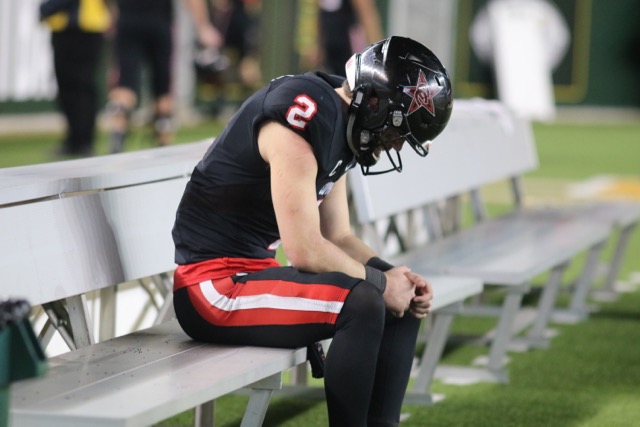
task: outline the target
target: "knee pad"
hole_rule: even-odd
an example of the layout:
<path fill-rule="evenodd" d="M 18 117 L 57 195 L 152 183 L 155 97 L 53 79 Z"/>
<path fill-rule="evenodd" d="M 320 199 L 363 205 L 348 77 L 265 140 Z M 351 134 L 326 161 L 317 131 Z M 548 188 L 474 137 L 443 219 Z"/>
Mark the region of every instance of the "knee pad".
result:
<path fill-rule="evenodd" d="M 128 121 L 130 119 L 133 109 L 130 107 L 120 102 L 116 101 L 110 101 L 107 103 L 106 110 L 107 114 L 114 117 L 122 117 Z"/>
<path fill-rule="evenodd" d="M 172 114 L 155 114 L 153 118 L 152 127 L 153 125 L 153 130 L 155 135 L 164 135 L 173 133 L 174 129 L 174 123 Z"/>

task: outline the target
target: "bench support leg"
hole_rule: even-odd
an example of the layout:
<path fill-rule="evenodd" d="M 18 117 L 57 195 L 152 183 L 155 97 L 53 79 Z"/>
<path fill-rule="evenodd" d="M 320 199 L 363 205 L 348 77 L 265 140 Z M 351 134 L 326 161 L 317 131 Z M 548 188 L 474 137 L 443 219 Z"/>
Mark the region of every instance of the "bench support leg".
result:
<path fill-rule="evenodd" d="M 44 325 L 39 333 L 38 338 L 39 342 L 40 342 L 43 349 L 47 348 L 56 331 L 56 329 L 53 324 L 50 318 L 47 318 Z M 68 337 L 64 337 L 63 335 L 63 339 L 67 344 L 73 341 Z"/>
<path fill-rule="evenodd" d="M 196 407 L 194 419 L 195 417 L 194 427 L 213 427 L 215 420 L 214 416 L 215 414 L 215 400 L 212 400 Z"/>
<path fill-rule="evenodd" d="M 277 373 L 260 381 L 255 383 L 249 387 L 251 390 L 250 398 L 241 423 L 241 427 L 257 427 L 262 426 L 271 397 L 274 391 L 282 388 L 282 373 Z"/>
<path fill-rule="evenodd" d="M 588 309 L 586 303 L 587 297 L 595 276 L 596 268 L 605 242 L 603 241 L 590 249 L 583 272 L 578 282 L 570 304 L 570 311 L 574 313 L 578 316 L 586 317 L 588 313 Z"/>
<path fill-rule="evenodd" d="M 160 308 L 159 308 L 157 316 L 153 324 L 160 324 L 167 321 L 171 320 L 175 316 L 174 312 L 173 299 L 173 295 L 168 295 Z"/>
<path fill-rule="evenodd" d="M 80 295 L 49 303 L 43 304 L 43 308 L 50 320 L 52 325 L 57 329 L 71 350 L 88 346 L 95 342 L 85 295 Z"/>
<path fill-rule="evenodd" d="M 521 305 L 524 293 L 529 289 L 529 285 L 525 284 L 509 290 L 503 303 L 502 313 L 496 330 L 496 334 L 491 346 L 487 367 L 490 371 L 499 372 L 503 369 L 504 361 L 506 354 L 508 344 L 512 337 L 513 333 L 512 327 Z"/>
<path fill-rule="evenodd" d="M 554 308 L 559 290 L 562 283 L 562 276 L 570 263 L 566 262 L 553 268 L 550 274 L 548 281 L 544 287 L 541 300 L 538 305 L 537 314 L 532 327 L 528 334 L 526 339 L 529 345 L 533 347 L 543 348 L 548 346 L 548 338 L 546 329 L 551 318 L 552 312 Z"/>
<path fill-rule="evenodd" d="M 92 324 L 90 318 L 85 294 L 79 296 L 71 297 L 66 299 L 67 308 L 69 315 L 70 323 L 73 333 L 73 337 L 77 348 L 88 346 L 96 342 L 93 335 Z"/>
<path fill-rule="evenodd" d="M 292 369 L 292 384 L 299 386 L 304 386 L 308 385 L 308 368 L 306 363 L 304 363 L 299 365 Z"/>
<path fill-rule="evenodd" d="M 66 312 L 59 314 L 54 304 L 61 304 L 60 300 L 55 302 L 44 304 L 43 306 L 47 319 L 39 335 L 44 350 L 47 348 L 56 331 L 58 332 L 63 340 L 70 350 L 76 349 L 76 347 L 71 329 L 67 321 Z"/>
<path fill-rule="evenodd" d="M 154 282 L 164 299 L 163 303 L 159 306 L 157 317 L 153 324 L 159 324 L 175 317 L 173 306 L 173 282 L 170 274 L 164 273 L 155 277 Z"/>
<path fill-rule="evenodd" d="M 429 391 L 431 384 L 433 380 L 436 368 L 441 359 L 442 355 L 453 319 L 456 313 L 460 311 L 461 303 L 455 303 L 450 306 L 433 313 L 432 326 L 427 341 L 427 345 L 421 358 L 417 376 L 411 394 L 422 397 L 422 403 L 432 403 L 433 399 Z M 411 402 L 415 401 L 415 397 L 411 397 Z"/>
<path fill-rule="evenodd" d="M 100 299 L 99 336 L 99 340 L 102 341 L 115 337 L 116 332 L 115 327 L 117 307 L 116 305 L 117 299 L 117 286 L 102 288 L 99 292 Z"/>
<path fill-rule="evenodd" d="M 599 258 L 605 242 L 604 241 L 595 245 L 590 249 L 581 275 L 576 284 L 572 295 L 570 304 L 568 310 L 556 310 L 553 316 L 553 320 L 559 323 L 575 323 L 584 320 L 588 317 L 588 308 L 586 302 L 588 294 L 594 279 Z"/>
<path fill-rule="evenodd" d="M 618 237 L 616 242 L 615 251 L 607 272 L 603 288 L 594 292 L 593 294 L 596 299 L 612 301 L 617 297 L 616 282 L 619 276 L 621 266 L 627 247 L 629 239 L 637 223 L 633 223 L 620 229 Z"/>
<path fill-rule="evenodd" d="M 514 325 L 521 306 L 523 296 L 529 289 L 529 284 L 525 283 L 518 286 L 508 287 L 507 292 L 500 311 L 500 316 L 490 348 L 486 367 L 440 366 L 436 369 L 435 376 L 447 383 L 468 384 L 478 382 L 489 382 L 508 383 L 508 375 L 504 367 L 508 345 L 514 333 Z"/>

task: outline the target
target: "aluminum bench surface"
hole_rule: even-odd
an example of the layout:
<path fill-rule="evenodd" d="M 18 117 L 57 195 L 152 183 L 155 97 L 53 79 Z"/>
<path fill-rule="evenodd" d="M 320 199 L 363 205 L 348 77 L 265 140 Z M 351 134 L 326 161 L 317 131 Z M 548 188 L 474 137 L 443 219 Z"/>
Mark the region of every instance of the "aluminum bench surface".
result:
<path fill-rule="evenodd" d="M 459 303 L 470 297 L 480 294 L 483 289 L 483 284 L 481 280 L 473 277 L 462 277 L 442 275 L 433 275 L 421 270 L 420 266 L 416 266 L 411 270 L 426 277 L 427 277 L 433 289 L 434 297 L 432 304 L 432 311 L 443 309 L 453 304 Z"/>
<path fill-rule="evenodd" d="M 195 165 L 203 155 L 211 141 L 203 141 L 194 143 L 182 144 L 104 156 L 0 169 L 0 205 L 24 202 L 30 200 L 57 196 L 63 193 L 98 190 L 127 186 L 190 175 Z"/>
<path fill-rule="evenodd" d="M 610 232 L 610 228 L 581 217 L 575 218 L 560 211 L 541 209 L 522 212 L 512 212 L 496 218 L 482 222 L 441 240 L 430 242 L 395 258 L 395 262 L 406 264 L 426 272 L 477 277 L 488 283 L 502 285 L 520 285 L 559 264 L 570 261 L 575 255 L 606 239 Z"/>
<path fill-rule="evenodd" d="M 65 427 L 77 425 L 104 426 L 140 426 L 149 425 L 241 388 L 271 377 L 306 361 L 306 349 L 284 349 L 211 345 L 193 341 L 181 330 L 176 319 L 154 327 L 102 342 L 51 358 L 49 371 L 44 378 L 19 382 L 13 385 L 11 403 L 11 425 L 23 427 L 44 425 Z M 277 389 L 277 384 L 268 386 Z"/>
<path fill-rule="evenodd" d="M 0 225 L 3 230 L 3 237 L 0 241 L 0 251 L 4 254 L 0 261 L 0 271 L 4 272 L 0 291 L 3 295 L 25 298 L 33 305 L 54 301 L 115 285 L 124 282 L 175 269 L 171 229 L 179 200 L 188 178 L 178 178 L 142 185 L 0 208 Z"/>

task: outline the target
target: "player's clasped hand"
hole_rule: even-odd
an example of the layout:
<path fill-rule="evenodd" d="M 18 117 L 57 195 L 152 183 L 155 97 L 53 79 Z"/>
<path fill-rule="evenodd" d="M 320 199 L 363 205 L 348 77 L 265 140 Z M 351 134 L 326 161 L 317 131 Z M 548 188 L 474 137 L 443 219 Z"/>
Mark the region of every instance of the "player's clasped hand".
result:
<path fill-rule="evenodd" d="M 415 296 L 412 298 L 409 309 L 413 316 L 417 318 L 424 318 L 431 310 L 431 302 L 433 298 L 433 291 L 431 285 L 423 278 L 417 274 L 410 271 L 406 273 L 407 278 L 415 285 Z"/>
<path fill-rule="evenodd" d="M 383 296 L 387 308 L 395 317 L 402 317 L 407 310 L 409 310 L 413 299 L 416 295 L 416 284 L 412 282 L 409 268 L 405 266 L 401 266 L 388 270 L 385 274 L 387 277 L 387 285 Z"/>

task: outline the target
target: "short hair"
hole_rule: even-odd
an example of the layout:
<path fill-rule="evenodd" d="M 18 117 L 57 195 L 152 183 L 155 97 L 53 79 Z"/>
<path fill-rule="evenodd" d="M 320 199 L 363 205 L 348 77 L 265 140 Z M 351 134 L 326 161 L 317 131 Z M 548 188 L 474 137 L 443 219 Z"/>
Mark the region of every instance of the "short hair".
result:
<path fill-rule="evenodd" d="M 349 84 L 347 79 L 345 79 L 342 84 L 342 87 L 346 95 L 349 99 L 352 99 L 353 97 L 353 92 Z"/>

